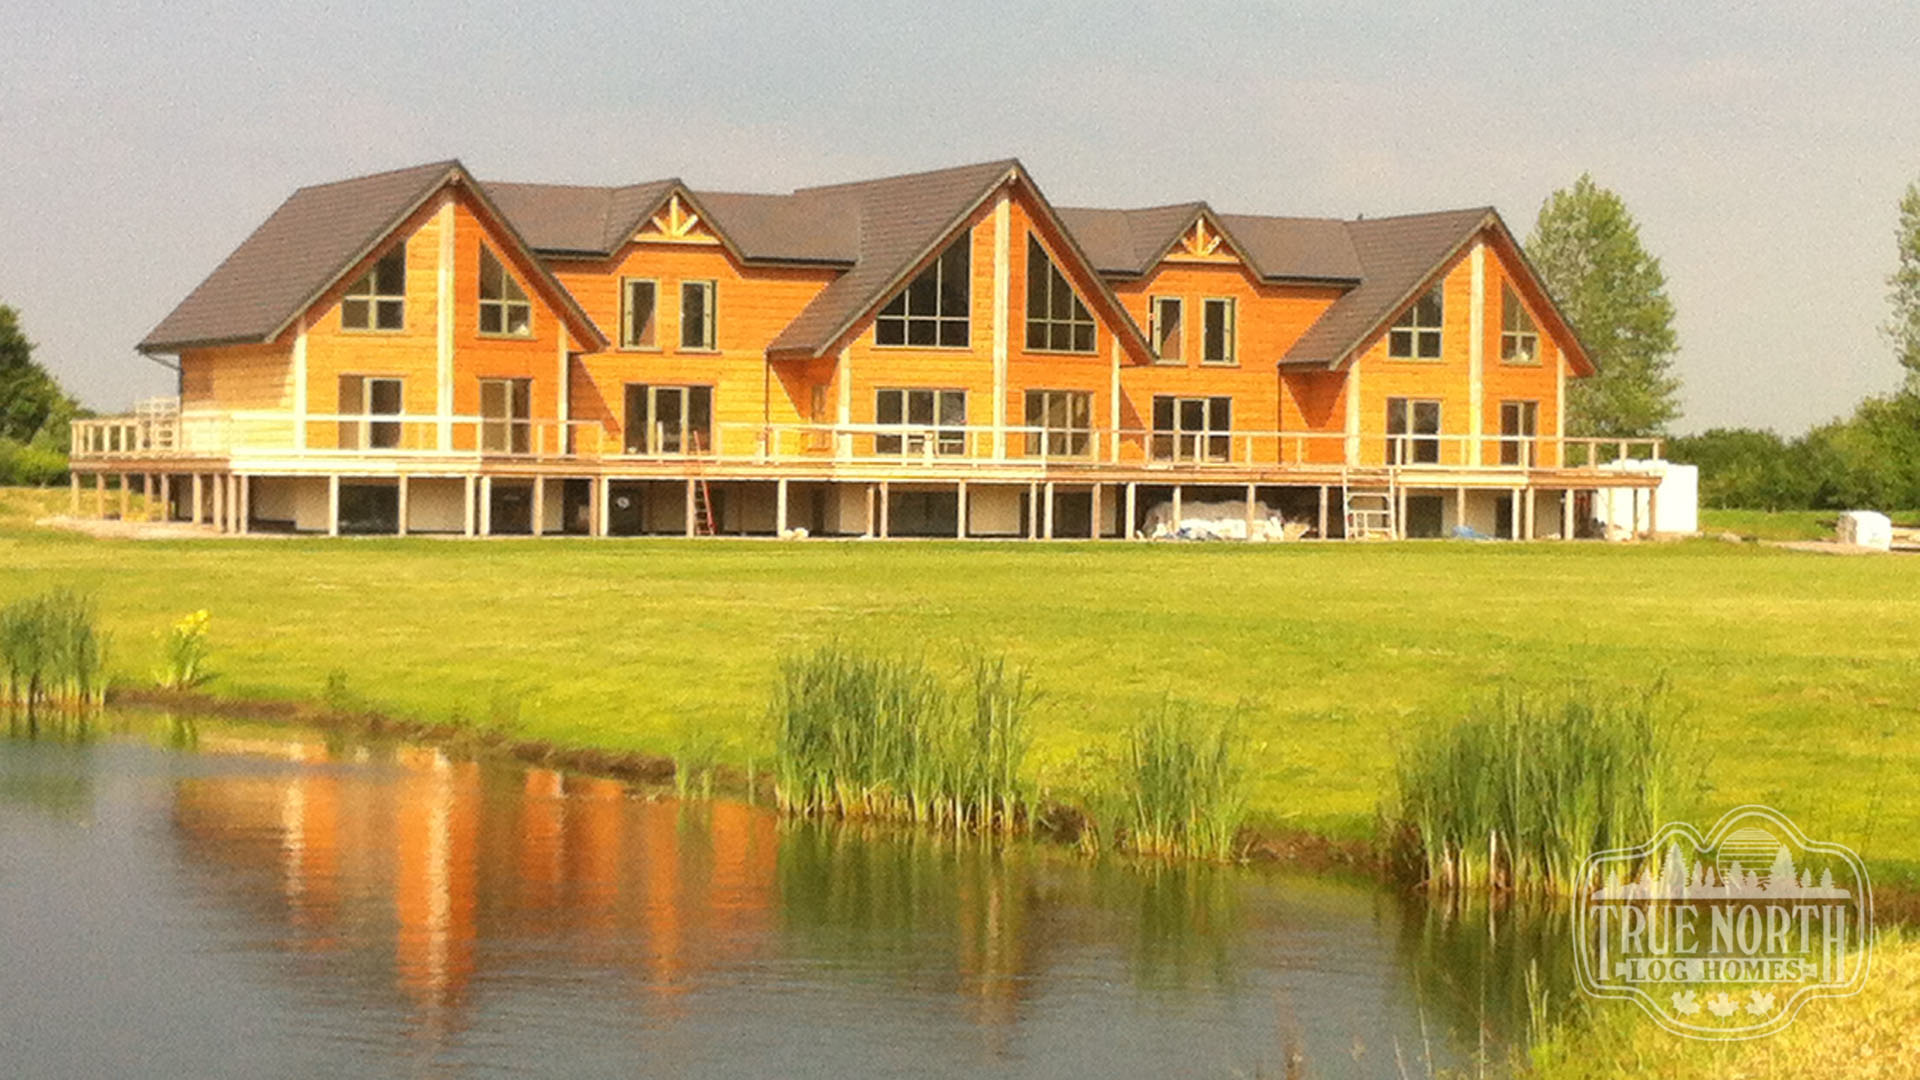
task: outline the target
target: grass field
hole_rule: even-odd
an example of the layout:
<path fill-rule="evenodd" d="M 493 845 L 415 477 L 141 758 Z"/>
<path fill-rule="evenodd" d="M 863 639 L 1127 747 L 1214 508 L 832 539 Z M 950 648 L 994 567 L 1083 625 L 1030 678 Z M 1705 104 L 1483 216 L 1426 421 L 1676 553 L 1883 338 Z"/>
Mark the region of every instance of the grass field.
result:
<path fill-rule="evenodd" d="M 955 669 L 971 649 L 1006 654 L 1030 666 L 1042 694 L 1034 753 L 1037 780 L 1059 793 L 1080 781 L 1087 747 L 1116 749 L 1125 724 L 1168 694 L 1210 712 L 1242 708 L 1253 746 L 1252 808 L 1259 822 L 1342 837 L 1368 837 L 1399 741 L 1414 723 L 1452 715 L 1503 686 L 1547 689 L 1574 679 L 1625 692 L 1664 676 L 1712 762 L 1701 825 L 1733 805 L 1760 800 L 1791 814 L 1810 834 L 1863 848 L 1880 879 L 1920 885 L 1920 558 L 1827 557 L 1709 541 L 1654 545 L 1413 543 L 1393 545 L 1221 545 L 614 541 L 252 540 L 170 542 L 91 539 L 29 527 L 33 515 L 64 504 L 64 492 L 8 492 L 0 502 L 0 601 L 61 584 L 92 591 L 115 642 L 110 668 L 123 679 L 149 683 L 163 629 L 194 609 L 211 610 L 216 696 L 315 699 L 337 671 L 356 700 L 419 720 L 510 718 L 524 736 L 567 744 L 671 754 L 695 732 L 716 737 L 733 762 L 769 752 L 766 706 L 780 658 L 831 639 L 920 655 Z"/>

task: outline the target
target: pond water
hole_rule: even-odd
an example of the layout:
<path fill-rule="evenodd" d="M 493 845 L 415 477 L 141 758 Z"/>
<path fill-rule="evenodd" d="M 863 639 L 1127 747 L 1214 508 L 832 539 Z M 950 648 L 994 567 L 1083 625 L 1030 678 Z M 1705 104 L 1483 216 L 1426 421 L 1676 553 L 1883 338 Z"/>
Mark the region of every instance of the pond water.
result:
<path fill-rule="evenodd" d="M 1261 869 L 1148 866 L 1033 843 L 1001 848 L 909 831 L 793 823 L 740 801 L 679 803 L 601 779 L 449 757 L 431 748 L 343 746 L 293 729 L 196 725 L 196 751 L 159 746 L 147 721 L 119 719 L 123 733 L 84 741 L 0 739 L 0 1055 L 13 1076 L 991 1076 L 1396 1077 L 1467 1064 L 1477 1048 L 1524 1032 L 1529 960 L 1557 986 L 1559 925 L 1506 913 L 1446 913 L 1379 887 Z"/>

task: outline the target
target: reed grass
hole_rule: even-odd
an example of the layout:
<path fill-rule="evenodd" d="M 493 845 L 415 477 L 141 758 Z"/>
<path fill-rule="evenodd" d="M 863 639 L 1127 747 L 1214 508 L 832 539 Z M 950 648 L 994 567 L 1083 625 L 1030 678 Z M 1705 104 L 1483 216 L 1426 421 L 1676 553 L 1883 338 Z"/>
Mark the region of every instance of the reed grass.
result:
<path fill-rule="evenodd" d="M 40 708 L 91 708 L 103 704 L 106 688 L 106 636 L 97 629 L 94 606 L 89 599 L 68 589 L 57 589 L 16 601 L 0 611 L 0 676 L 4 676 L 5 703 L 31 712 Z"/>
<path fill-rule="evenodd" d="M 1237 836 L 1245 817 L 1245 749 L 1236 715 L 1209 724 L 1195 717 L 1191 710 L 1163 699 L 1158 708 L 1147 712 L 1128 730 L 1120 782 L 1126 799 L 1122 845 L 1142 855 L 1226 860 L 1235 856 Z"/>
<path fill-rule="evenodd" d="M 1024 827 L 1031 815 L 1021 769 L 1030 741 L 1028 722 L 1036 698 L 1025 672 L 1001 659 L 973 659 L 965 686 L 956 690 L 919 660 L 880 655 L 831 644 L 784 662 L 770 711 L 774 730 L 775 801 L 786 813 L 900 820 L 986 830 L 1012 831 Z"/>
<path fill-rule="evenodd" d="M 1580 865 L 1594 852 L 1648 841 L 1695 778 L 1691 748 L 1671 714 L 1663 686 L 1658 684 L 1636 693 L 1608 698 L 1592 687 L 1572 687 L 1556 698 L 1503 691 L 1456 722 L 1424 728 L 1402 747 L 1395 772 L 1396 793 L 1384 816 L 1397 850 L 1430 888 L 1453 890 L 1519 890 L 1564 893 L 1572 888 Z"/>

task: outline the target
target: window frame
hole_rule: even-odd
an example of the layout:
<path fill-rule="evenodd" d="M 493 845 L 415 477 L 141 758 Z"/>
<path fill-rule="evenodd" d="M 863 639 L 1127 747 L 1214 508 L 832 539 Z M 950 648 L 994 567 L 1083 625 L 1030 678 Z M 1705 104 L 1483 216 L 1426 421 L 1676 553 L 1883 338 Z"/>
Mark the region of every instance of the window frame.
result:
<path fill-rule="evenodd" d="M 680 298 L 679 352 L 698 353 L 714 353 L 719 351 L 717 329 L 717 279 L 686 279 L 679 282 Z M 699 289 L 703 291 L 702 320 L 704 331 L 703 343 L 689 344 L 687 340 L 688 289 Z"/>
<path fill-rule="evenodd" d="M 1080 356 L 1097 356 L 1099 352 L 1099 325 L 1081 296 L 1035 233 L 1030 230 L 1027 234 L 1026 305 L 1024 324 L 1024 351 L 1028 353 Z M 1068 299 L 1068 312 L 1064 318 L 1053 313 L 1057 288 L 1065 288 Z M 1051 344 L 1052 334 L 1058 328 L 1065 328 L 1069 347 L 1055 347 Z M 1035 317 L 1036 285 L 1045 288 L 1041 300 L 1042 315 Z M 1084 349 L 1073 345 L 1084 327 L 1088 344 Z M 1035 329 L 1041 329 L 1042 345 L 1034 345 Z M 1035 255 L 1040 261 L 1036 267 Z"/>
<path fill-rule="evenodd" d="M 479 384 L 479 449 L 482 454 L 518 456 L 530 454 L 532 424 L 531 411 L 532 378 L 528 377 L 482 377 L 477 380 Z M 488 416 L 488 390 L 496 386 L 505 388 L 506 415 L 498 417 Z M 490 447 L 489 443 L 497 434 L 499 445 Z"/>
<path fill-rule="evenodd" d="M 967 228 L 918 273 L 885 302 L 876 314 L 872 331 L 874 348 L 883 349 L 968 351 L 972 348 L 971 317 L 974 304 L 974 289 L 972 275 L 972 230 Z M 948 256 L 956 251 L 961 252 L 965 266 L 958 268 L 965 283 L 965 315 L 958 316 L 946 314 Z M 934 313 L 926 314 L 913 310 L 912 297 L 916 287 L 931 274 Z M 928 343 L 916 343 L 912 340 L 914 325 L 932 324 L 934 339 Z M 961 327 L 961 342 L 950 344 L 941 342 L 946 329 L 954 323 Z M 885 341 L 883 330 L 896 322 L 899 328 L 900 341 Z"/>
<path fill-rule="evenodd" d="M 1202 297 L 1201 350 L 1200 361 L 1202 365 L 1216 367 L 1238 366 L 1237 343 L 1237 297 Z M 1225 353 L 1223 357 L 1216 359 L 1208 358 L 1208 314 L 1215 309 L 1225 311 L 1223 332 Z"/>
<path fill-rule="evenodd" d="M 371 451 L 401 448 L 404 440 L 404 421 L 398 418 L 405 416 L 405 380 L 403 376 L 359 373 L 341 373 L 336 384 L 345 399 L 344 389 L 351 384 L 357 384 L 358 409 L 349 411 L 342 399 L 337 415 L 355 417 L 337 422 L 336 447 L 342 450 Z M 373 405 L 376 384 L 394 386 L 393 397 L 397 407 L 393 412 L 374 412 Z M 383 421 L 374 417 L 394 417 Z"/>
<path fill-rule="evenodd" d="M 1150 459 L 1156 461 L 1218 463 L 1231 461 L 1233 395 L 1203 395 L 1155 394 L 1152 399 L 1150 422 Z M 1199 406 L 1201 421 L 1199 428 L 1187 426 L 1188 406 Z M 1163 426 L 1161 419 L 1163 402 L 1167 405 L 1169 422 Z M 1217 413 L 1224 411 L 1224 426 L 1216 426 Z"/>
<path fill-rule="evenodd" d="M 1524 305 L 1510 282 L 1503 281 L 1500 347 L 1501 363 L 1516 366 L 1541 366 L 1543 360 L 1538 323 Z M 1510 351 L 1510 344 L 1516 353 L 1523 343 L 1529 346 L 1525 355 L 1517 358 Z M 1518 329 L 1511 325 L 1516 312 L 1526 329 Z"/>
<path fill-rule="evenodd" d="M 1502 466 L 1532 468 L 1538 460 L 1540 399 L 1506 399 L 1499 402 L 1499 461 Z M 1515 427 L 1525 430 L 1509 430 L 1508 419 L 1511 414 L 1517 420 Z"/>
<path fill-rule="evenodd" d="M 1093 454 L 1093 391 L 1066 389 L 1028 389 L 1023 392 L 1023 427 L 1043 429 L 1024 432 L 1025 454 L 1031 457 L 1062 458 L 1088 458 Z M 1051 422 L 1053 402 L 1061 402 L 1065 404 L 1066 422 L 1058 427 Z M 1077 399 L 1084 404 L 1084 423 L 1076 426 L 1073 420 L 1074 404 Z"/>
<path fill-rule="evenodd" d="M 476 333 L 481 337 L 520 340 L 534 338 L 533 309 L 530 296 L 514 277 L 503 260 L 493 252 L 490 246 L 483 242 L 480 246 L 480 254 L 476 296 Z M 487 273 L 489 262 L 499 272 L 503 295 L 496 298 L 487 298 Z M 488 309 L 498 309 L 502 329 L 489 331 L 485 326 Z M 517 308 L 524 309 L 524 328 L 518 331 L 510 329 L 512 312 Z"/>
<path fill-rule="evenodd" d="M 1390 326 L 1387 332 L 1387 359 L 1425 363 L 1444 363 L 1444 334 L 1446 319 L 1444 282 L 1437 282 L 1428 289 L 1419 294 Z M 1429 298 L 1433 299 L 1438 309 L 1438 320 L 1430 325 L 1420 321 L 1421 307 Z M 1404 353 L 1396 350 L 1400 335 L 1406 335 L 1409 350 Z M 1433 344 L 1433 353 L 1425 354 L 1424 348 L 1429 339 Z"/>
<path fill-rule="evenodd" d="M 628 456 L 679 457 L 702 456 L 712 453 L 712 437 L 716 416 L 717 389 L 713 383 L 667 383 L 627 382 L 623 386 L 622 450 Z M 659 422 L 659 402 L 663 393 L 677 398 L 679 415 L 670 439 L 666 427 L 660 430 L 659 446 L 655 446 L 654 434 Z M 704 393 L 705 425 L 694 425 L 690 418 L 696 414 L 696 399 Z M 644 403 L 638 428 L 641 437 L 636 444 L 632 436 L 636 432 L 634 403 L 636 391 Z M 689 450 L 689 433 L 703 436 L 704 444 Z M 699 444 L 701 439 L 690 440 Z"/>
<path fill-rule="evenodd" d="M 1160 364 L 1184 366 L 1186 362 L 1185 358 L 1184 341 L 1186 332 L 1184 315 L 1185 296 L 1152 295 L 1149 300 L 1150 344 L 1153 348 L 1155 363 Z M 1170 356 L 1162 353 L 1162 304 L 1171 304 L 1177 312 L 1174 337 L 1175 353 Z"/>
<path fill-rule="evenodd" d="M 932 429 L 934 456 L 964 456 L 967 449 L 968 390 L 957 387 L 893 387 L 875 388 L 874 423 L 876 427 L 898 426 L 904 429 Z M 899 434 L 874 434 L 874 454 L 881 455 L 923 456 L 927 451 L 927 435 L 904 430 Z M 926 422 L 913 422 L 913 395 L 929 395 L 928 404 L 932 419 Z M 899 395 L 899 420 L 882 420 L 882 402 L 889 395 Z M 941 420 L 945 404 L 956 397 L 958 401 L 961 420 L 957 426 Z"/>
<path fill-rule="evenodd" d="M 660 341 L 660 302 L 661 280 L 655 277 L 639 276 L 621 276 L 620 281 L 620 350 L 636 352 L 661 352 L 663 348 Z M 629 339 L 632 317 L 631 290 L 633 285 L 646 284 L 652 288 L 652 312 L 648 324 L 649 340 L 645 342 L 636 342 Z"/>
<path fill-rule="evenodd" d="M 407 332 L 407 242 L 403 240 L 371 262 L 366 271 L 349 285 L 338 302 L 341 332 L 360 334 L 399 334 Z M 380 268 L 390 260 L 397 260 L 399 271 L 398 292 L 380 292 Z M 347 320 L 350 304 L 365 304 L 367 325 L 355 325 Z M 398 305 L 399 324 L 395 326 L 380 326 L 380 316 L 386 305 Z M 359 291 L 364 285 L 366 292 Z"/>
<path fill-rule="evenodd" d="M 1445 413 L 1442 399 L 1404 396 L 1391 396 L 1386 399 L 1386 412 L 1384 430 L 1386 463 L 1391 466 L 1414 465 L 1437 465 L 1441 463 Z M 1415 426 L 1418 410 L 1429 405 L 1432 409 L 1433 421 L 1431 432 L 1416 430 Z M 1400 431 L 1395 431 L 1394 415 L 1396 406 L 1401 408 Z M 1399 455 L 1403 438 L 1408 452 L 1405 461 Z"/>

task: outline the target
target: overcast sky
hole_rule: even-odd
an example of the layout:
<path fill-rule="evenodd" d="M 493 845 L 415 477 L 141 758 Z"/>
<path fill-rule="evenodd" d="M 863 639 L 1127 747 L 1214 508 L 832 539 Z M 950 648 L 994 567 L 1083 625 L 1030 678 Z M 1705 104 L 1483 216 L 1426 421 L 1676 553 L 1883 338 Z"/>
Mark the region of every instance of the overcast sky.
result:
<path fill-rule="evenodd" d="M 12 39 L 0 72 L 0 302 L 17 307 L 44 363 L 89 405 L 106 410 L 171 388 L 171 374 L 132 352 L 135 343 L 298 185 L 455 156 L 482 178 L 616 184 L 677 174 L 696 186 L 763 191 L 1018 155 L 1055 204 L 1143 205 L 1204 198 L 1222 211 L 1354 217 L 1494 203 L 1523 238 L 1547 194 L 1586 171 L 1623 196 L 1665 269 L 1678 312 L 1686 430 L 1741 423 L 1798 432 L 1899 381 L 1891 350 L 1881 337 L 1899 193 L 1920 174 L 1920 4 L 1524 4 L 1468 11 L 1409 4 L 1143 4 L 1139 9 L 1045 10 L 1036 3 L 911 5 L 850 0 L 793 10 L 755 3 L 373 4 L 246 0 L 229 4 L 14 4 L 3 19 Z"/>

